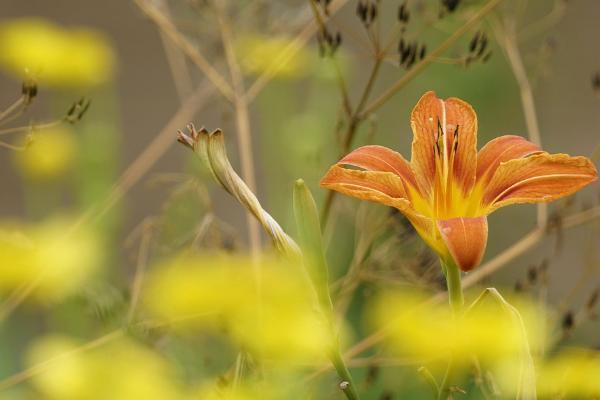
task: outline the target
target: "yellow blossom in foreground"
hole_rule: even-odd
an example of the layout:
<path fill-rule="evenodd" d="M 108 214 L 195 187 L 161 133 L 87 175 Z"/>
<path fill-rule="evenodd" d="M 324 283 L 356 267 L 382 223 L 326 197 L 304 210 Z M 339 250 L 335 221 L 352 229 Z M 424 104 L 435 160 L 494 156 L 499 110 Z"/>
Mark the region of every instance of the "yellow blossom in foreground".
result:
<path fill-rule="evenodd" d="M 267 373 L 262 381 L 255 381 L 249 380 L 233 387 L 223 387 L 223 385 L 207 385 L 201 388 L 196 398 L 203 400 L 279 400 L 283 399 L 290 400 L 303 400 L 311 398 L 306 392 L 306 388 L 301 384 L 302 378 L 294 375 L 274 376 Z"/>
<path fill-rule="evenodd" d="M 523 318 L 529 334 L 525 335 L 522 327 L 513 317 L 502 310 L 498 303 L 484 302 L 471 308 L 462 315 L 454 315 L 445 303 L 434 303 L 425 294 L 389 293 L 380 297 L 375 307 L 375 323 L 388 327 L 389 343 L 393 350 L 403 356 L 414 357 L 421 360 L 447 360 L 450 356 L 458 365 L 468 366 L 475 356 L 480 362 L 488 364 L 520 362 L 523 349 L 528 347 L 528 342 L 539 343 L 542 334 L 539 321 Z M 528 310 L 520 314 L 527 316 L 534 315 L 541 319 L 540 314 Z"/>
<path fill-rule="evenodd" d="M 292 78 L 298 78 L 310 72 L 314 67 L 317 61 L 315 56 L 311 52 L 304 48 L 297 48 L 298 46 L 294 44 L 293 39 L 285 36 L 265 36 L 257 34 L 249 34 L 241 37 L 236 44 L 236 50 L 239 56 L 242 69 L 249 74 L 261 74 L 267 72 L 272 72 L 275 77 L 291 79 Z"/>
<path fill-rule="evenodd" d="M 34 387 L 47 399 L 74 400 L 129 400 L 133 399 L 156 400 L 176 400 L 189 398 L 174 377 L 174 370 L 167 360 L 154 351 L 128 339 L 120 339 L 106 344 L 99 348 L 89 351 L 81 351 L 75 350 L 82 345 L 71 338 L 59 336 L 48 336 L 35 343 L 29 350 L 28 361 L 30 365 L 39 365 L 53 359 L 42 372 L 33 376 Z"/>
<path fill-rule="evenodd" d="M 600 396 L 600 352 L 581 349 L 569 349 L 561 353 L 557 356 L 542 364 L 538 369 L 538 391 L 540 396 L 544 396 L 560 398 L 591 398 Z"/>
<path fill-rule="evenodd" d="M 32 78 L 44 84 L 63 87 L 84 86 L 91 86 L 106 82 L 113 74 L 115 59 L 113 51 L 107 40 L 98 32 L 88 29 L 66 29 L 44 19 L 31 17 L 11 20 L 0 24 L 0 66 L 20 79 L 27 79 Z"/>
<path fill-rule="evenodd" d="M 42 131 L 35 136 L 31 144 L 23 151 L 14 153 L 16 165 L 26 177 L 38 180 L 46 180 L 61 177 L 71 169 L 75 160 L 77 149 L 76 139 L 71 131 L 65 128 L 53 128 Z"/>
<path fill-rule="evenodd" d="M 34 294 L 39 298 L 45 300 L 56 300 L 72 294 L 94 275 L 98 268 L 100 255 L 96 239 L 90 232 L 81 231 L 76 235 L 66 236 L 72 221 L 65 219 L 55 219 L 43 223 L 39 225 L 26 227 L 0 227 L 0 294 L 27 285 L 34 285 L 35 289 Z"/>
<path fill-rule="evenodd" d="M 225 257 L 197 256 L 176 259 L 159 266 L 148 278 L 144 292 L 147 309 L 162 320 L 172 321 L 180 327 L 210 328 L 224 325 L 232 340 L 266 360 L 294 363 L 314 362 L 324 357 L 328 343 L 327 330 L 315 308 L 313 294 L 301 269 L 288 263 L 272 260 L 261 262 L 258 274 L 249 259 L 240 257 Z"/>

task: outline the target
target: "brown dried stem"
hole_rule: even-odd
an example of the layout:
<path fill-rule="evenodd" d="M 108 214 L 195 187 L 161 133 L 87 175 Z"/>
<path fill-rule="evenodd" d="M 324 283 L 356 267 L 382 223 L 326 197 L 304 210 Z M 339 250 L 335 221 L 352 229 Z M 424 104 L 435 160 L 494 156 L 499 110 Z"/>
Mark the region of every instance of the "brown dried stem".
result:
<path fill-rule="evenodd" d="M 254 167 L 250 121 L 243 76 L 233 46 L 233 36 L 231 30 L 231 23 L 226 20 L 225 10 L 221 7 L 217 6 L 217 18 L 220 30 L 222 41 L 227 62 L 233 84 L 234 94 L 234 105 L 236 113 L 236 118 L 238 146 L 241 162 L 241 171 L 243 179 L 251 191 L 256 193 L 256 181 Z M 246 219 L 249 235 L 251 252 L 253 257 L 257 257 L 260 251 L 261 245 L 261 241 L 259 225 L 256 219 L 250 213 L 246 213 Z"/>

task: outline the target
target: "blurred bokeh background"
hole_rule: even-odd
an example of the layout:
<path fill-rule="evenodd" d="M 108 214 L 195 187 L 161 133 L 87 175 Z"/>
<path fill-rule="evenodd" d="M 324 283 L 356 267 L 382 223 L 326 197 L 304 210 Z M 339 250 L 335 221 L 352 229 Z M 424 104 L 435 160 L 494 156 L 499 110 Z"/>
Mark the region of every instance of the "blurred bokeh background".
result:
<path fill-rule="evenodd" d="M 245 210 L 214 182 L 193 153 L 176 142 L 176 132 L 190 123 L 224 131 L 230 160 L 238 171 L 243 170 L 243 152 L 252 154 L 257 198 L 286 231 L 295 236 L 292 202 L 293 181 L 303 177 L 322 209 L 327 193 L 317 185 L 322 174 L 340 156 L 345 125 L 339 75 L 354 106 L 359 102 L 374 62 L 372 38 L 356 16 L 357 0 L 334 1 L 327 28 L 342 37 L 334 57 L 321 56 L 315 30 L 304 32 L 315 20 L 308 0 L 233 0 L 221 2 L 247 89 L 275 63 L 279 66 L 249 104 L 251 144 L 240 149 L 235 107 L 211 85 L 196 55 L 200 54 L 212 69 L 232 82 L 212 1 L 192 0 L 85 1 L 65 0 L 2 0 L 0 6 L 0 111 L 20 98 L 22 87 L 36 81 L 37 94 L 21 115 L 0 127 L 0 180 L 0 218 L 6 229 L 56 241 L 48 243 L 48 265 L 67 265 L 43 294 L 27 292 L 27 283 L 0 285 L 0 295 L 9 312 L 0 319 L 0 382 L 27 367 L 32 343 L 48 334 L 66 335 L 85 342 L 122 325 L 127 317 L 140 257 L 150 266 L 185 249 L 221 249 L 243 253 L 249 250 L 249 234 Z M 388 146 L 409 157 L 411 138 L 409 111 L 424 92 L 432 89 L 441 97 L 460 97 L 473 105 L 478 115 L 480 145 L 501 134 L 531 135 L 522 100 L 531 89 L 542 146 L 546 151 L 598 157 L 600 114 L 600 3 L 593 0 L 504 0 L 408 82 L 360 125 L 350 149 L 369 142 Z M 599 347 L 600 324 L 586 307 L 600 286 L 600 245 L 595 211 L 588 220 L 563 229 L 561 218 L 598 206 L 598 184 L 549 207 L 550 233 L 503 261 L 496 258 L 536 227 L 536 207 L 527 205 L 502 209 L 490 217 L 490 235 L 485 260 L 503 264 L 498 271 L 476 283 L 480 286 L 497 286 L 509 293 L 520 292 L 553 308 L 561 345 Z M 363 319 L 369 298 L 381 288 L 418 287 L 433 291 L 444 288 L 438 265 L 400 216 L 379 205 L 367 204 L 336 196 L 333 221 L 324 232 L 331 269 L 331 281 L 338 284 L 350 267 L 360 269 L 358 283 L 341 303 L 348 320 L 348 346 L 370 333 Z M 402 37 L 408 42 L 426 46 L 426 56 L 489 1 L 380 0 L 375 33 L 390 49 L 377 75 L 369 100 L 375 99 L 416 67 L 398 64 L 398 7 L 405 2 L 411 14 Z M 207 349 L 208 340 L 191 337 L 163 342 L 164 331 L 136 332 L 131 340 L 157 344 L 190 382 L 221 374 L 236 358 L 231 349 L 219 361 L 219 347 Z M 377 382 L 372 368 L 359 369 L 361 385 L 375 387 L 366 398 L 395 399 L 393 381 Z M 26 383 L 9 383 L 6 398 L 44 398 L 44 382 L 32 393 Z M 44 59 L 67 71 L 52 78 L 51 69 L 23 71 L 18 58 Z M 484 32 L 488 44 L 481 55 L 465 63 L 477 32 Z M 506 49 L 515 45 L 530 88 L 525 88 Z M 134 351 L 119 362 L 158 363 Z M 276 62 L 282 53 L 300 43 L 287 63 Z M 16 40 L 18 49 L 31 43 L 33 54 L 23 55 L 9 46 Z M 75 240 L 61 241 L 60 234 L 76 229 Z M 70 346 L 54 344 L 58 347 L 34 353 L 39 357 Z M 54 62 L 53 49 L 66 45 L 70 42 Z M 322 398 L 342 398 L 331 389 Z M 53 253 L 67 254 L 62 260 L 52 261 Z M 269 248 L 269 239 L 263 234 L 262 245 Z M 47 41 L 35 39 L 35 30 Z M 375 239 L 364 238 L 373 230 Z"/>

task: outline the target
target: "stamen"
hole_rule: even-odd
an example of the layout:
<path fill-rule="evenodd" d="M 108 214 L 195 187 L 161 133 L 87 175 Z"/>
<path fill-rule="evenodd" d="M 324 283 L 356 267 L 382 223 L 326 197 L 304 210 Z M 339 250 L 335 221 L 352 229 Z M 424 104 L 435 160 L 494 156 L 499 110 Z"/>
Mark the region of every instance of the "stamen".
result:
<path fill-rule="evenodd" d="M 458 139 L 459 125 L 457 125 L 455 130 L 454 133 L 454 138 L 453 153 L 456 153 L 458 146 Z"/>

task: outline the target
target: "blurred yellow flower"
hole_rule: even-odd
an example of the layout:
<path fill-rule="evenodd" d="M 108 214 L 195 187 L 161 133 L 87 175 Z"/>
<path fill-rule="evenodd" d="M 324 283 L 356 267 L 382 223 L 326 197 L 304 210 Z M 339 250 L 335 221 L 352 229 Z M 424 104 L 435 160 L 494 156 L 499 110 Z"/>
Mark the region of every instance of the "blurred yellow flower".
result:
<path fill-rule="evenodd" d="M 315 66 L 317 61 L 316 56 L 304 47 L 299 47 L 294 45 L 293 39 L 285 36 L 268 36 L 256 34 L 248 34 L 242 36 L 236 44 L 236 50 L 239 56 L 242 69 L 249 74 L 260 74 L 271 71 L 275 77 L 291 79 L 303 76 L 311 71 Z"/>
<path fill-rule="evenodd" d="M 43 371 L 33 377 L 33 385 L 46 399 L 75 400 L 129 400 L 133 399 L 156 400 L 175 400 L 191 398 L 180 386 L 175 377 L 174 368 L 161 355 L 131 340 L 122 338 L 104 345 L 100 348 L 84 352 L 76 351 L 81 344 L 70 338 L 59 336 L 47 336 L 34 343 L 30 348 L 28 354 L 29 365 L 39 365 L 53 359 Z"/>
<path fill-rule="evenodd" d="M 538 367 L 538 393 L 541 398 L 582 399 L 597 398 L 600 394 L 600 353 L 587 349 L 570 349 L 562 352 L 558 355 L 548 361 L 540 363 Z"/>
<path fill-rule="evenodd" d="M 66 234 L 72 222 L 67 219 L 53 219 L 36 226 L 18 228 L 10 227 L 0 228 L 0 293 L 13 290 L 23 285 L 34 284 L 36 288 L 34 295 L 43 300 L 57 300 L 75 292 L 97 272 L 101 256 L 96 239 L 90 232 L 82 231 L 68 238 Z"/>
<path fill-rule="evenodd" d="M 420 293 L 388 293 L 381 296 L 375 307 L 375 323 L 380 326 L 384 325 L 388 327 L 390 345 L 394 350 L 404 356 L 411 356 L 423 360 L 447 360 L 450 356 L 458 364 L 466 365 L 476 357 L 480 362 L 493 364 L 507 361 L 516 362 L 522 355 L 521 350 L 527 345 L 527 341 L 539 342 L 542 333 L 535 329 L 541 325 L 534 321 L 525 321 L 530 337 L 525 336 L 521 326 L 509 315 L 501 310 L 497 304 L 485 302 L 471 309 L 463 315 L 455 316 L 446 304 L 433 303 L 429 297 Z M 540 315 L 535 313 L 528 312 L 523 315 Z"/>
<path fill-rule="evenodd" d="M 209 328 L 214 325 L 225 324 L 232 340 L 244 347 L 250 349 L 264 359 L 294 363 L 314 362 L 323 358 L 329 344 L 326 327 L 316 310 L 312 291 L 301 269 L 297 266 L 274 260 L 261 261 L 259 283 L 251 262 L 248 258 L 236 257 L 199 256 L 179 258 L 161 265 L 149 276 L 144 294 L 147 307 L 155 315 L 162 319 L 176 321 L 183 327 L 194 327 Z"/>
<path fill-rule="evenodd" d="M 115 55 L 106 38 L 98 32 L 88 29 L 81 28 L 75 29 L 66 29 L 44 19 L 30 17 L 28 18 L 14 19 L 0 24 L 0 66 L 20 79 L 33 79 L 43 84 L 61 87 L 86 86 L 98 85 L 109 80 L 113 73 L 115 64 Z"/>
<path fill-rule="evenodd" d="M 35 135 L 32 141 L 24 151 L 14 152 L 16 165 L 26 177 L 37 180 L 49 180 L 61 177 L 70 170 L 74 163 L 77 151 L 77 143 L 73 133 L 66 128 L 54 127 L 56 128 L 46 129 Z"/>

